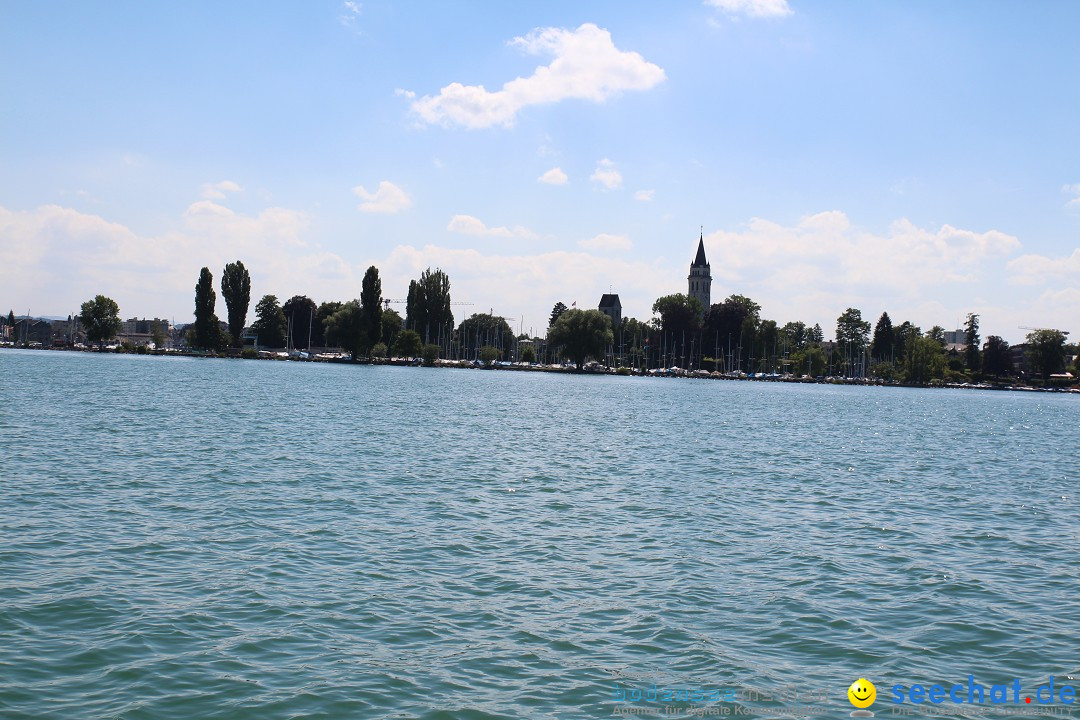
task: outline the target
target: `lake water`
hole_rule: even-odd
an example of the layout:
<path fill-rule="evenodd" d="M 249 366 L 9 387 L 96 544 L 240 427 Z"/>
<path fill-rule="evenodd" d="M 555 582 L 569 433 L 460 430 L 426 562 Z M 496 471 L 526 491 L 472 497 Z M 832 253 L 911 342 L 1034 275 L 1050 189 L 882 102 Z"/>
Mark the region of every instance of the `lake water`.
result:
<path fill-rule="evenodd" d="M 725 702 L 673 701 L 681 713 L 767 711 L 781 718 L 790 700 L 742 695 L 790 686 L 820 694 L 830 716 L 848 716 L 847 686 L 862 676 L 878 685 L 877 717 L 889 715 L 891 685 L 1022 682 L 1025 695 L 1055 676 L 1058 687 L 1080 676 L 1080 527 L 1077 496 L 1079 397 L 1047 394 L 822 386 L 7 351 L 0 360 L 0 718 L 595 718 L 665 707 L 645 701 L 652 686 L 723 693 Z"/>

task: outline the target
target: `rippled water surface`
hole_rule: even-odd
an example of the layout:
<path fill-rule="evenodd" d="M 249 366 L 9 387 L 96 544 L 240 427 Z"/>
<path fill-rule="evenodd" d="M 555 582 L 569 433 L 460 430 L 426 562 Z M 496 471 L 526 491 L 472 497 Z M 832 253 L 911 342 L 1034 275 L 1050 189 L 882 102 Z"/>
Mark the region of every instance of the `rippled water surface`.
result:
<path fill-rule="evenodd" d="M 817 386 L 5 351 L 0 363 L 0 718 L 591 718 L 658 704 L 616 702 L 616 688 L 678 687 L 742 691 L 790 686 L 827 692 L 830 715 L 847 716 L 846 686 L 861 675 L 878 684 L 880 717 L 891 684 L 1021 681 L 1025 687 L 1080 674 L 1080 526 L 1077 498 L 1079 398 L 1061 395 Z M 685 713 L 718 703 L 680 702 Z M 612 670 L 649 679 L 613 678 Z"/>

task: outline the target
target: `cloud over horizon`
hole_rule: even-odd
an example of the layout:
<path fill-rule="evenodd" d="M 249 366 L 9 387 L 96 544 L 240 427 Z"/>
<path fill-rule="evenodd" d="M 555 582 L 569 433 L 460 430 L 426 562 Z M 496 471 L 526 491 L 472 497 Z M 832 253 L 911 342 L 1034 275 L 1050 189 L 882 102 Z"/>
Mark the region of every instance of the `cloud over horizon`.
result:
<path fill-rule="evenodd" d="M 706 251 L 714 273 L 713 301 L 722 300 L 729 290 L 754 297 L 766 307 L 764 313 L 780 322 L 797 319 L 824 318 L 822 325 L 828 336 L 830 329 L 827 323 L 847 307 L 858 307 L 871 322 L 881 312 L 905 314 L 917 323 L 949 325 L 965 311 L 996 313 L 997 296 L 982 297 L 979 290 L 1004 272 L 1004 260 L 1022 247 L 1018 238 L 995 230 L 976 232 L 945 224 L 937 228 L 921 228 L 904 218 L 894 221 L 884 234 L 857 228 L 842 211 L 826 211 L 804 217 L 792 226 L 754 217 L 740 231 L 714 231 L 704 236 Z"/>
<path fill-rule="evenodd" d="M 223 264 L 241 258 L 253 273 L 253 299 L 270 292 L 281 297 L 307 293 L 319 301 L 355 298 L 363 269 L 372 264 L 380 269 L 385 294 L 398 297 L 423 268 L 440 266 L 450 274 L 456 298 L 497 307 L 502 314 L 524 317 L 538 328 L 556 300 L 591 308 L 609 288 L 621 295 L 628 316 L 649 319 L 652 302 L 661 295 L 686 291 L 686 274 L 695 242 L 672 255 L 668 244 L 651 244 L 663 253 L 640 258 L 641 247 L 651 246 L 647 237 L 633 244 L 627 234 L 603 233 L 577 240 L 577 250 L 536 250 L 531 243 L 500 242 L 489 249 L 399 245 L 377 254 L 328 252 L 312 238 L 307 213 L 273 205 L 252 213 L 239 212 L 219 202 L 202 199 L 191 202 L 162 234 L 144 235 L 101 216 L 58 205 L 44 205 L 26 212 L 0 208 L 0 262 L 6 269 L 5 296 L 30 304 L 31 313 L 56 315 L 77 310 L 80 303 L 101 292 L 119 301 L 124 317 L 160 315 L 186 322 L 191 316 L 193 288 L 200 266 L 210 267 L 217 283 Z M 1080 279 L 1080 247 L 1064 257 L 1022 254 L 1019 238 L 995 230 L 975 231 L 948 225 L 921 227 L 901 217 L 880 233 L 857 227 L 843 211 L 810 214 L 789 225 L 757 217 L 734 229 L 712 231 L 704 237 L 713 273 L 713 301 L 719 302 L 732 293 L 748 295 L 763 305 L 763 316 L 778 321 L 819 322 L 828 336 L 845 307 L 858 307 L 871 322 L 884 310 L 897 322 L 907 319 L 926 328 L 936 324 L 948 327 L 966 312 L 981 313 L 985 332 L 1018 341 L 1017 325 L 1071 327 Z M 521 225 L 490 226 L 472 215 L 453 215 L 445 230 L 459 236 L 504 240 L 533 239 L 537 235 Z"/>
<path fill-rule="evenodd" d="M 283 207 L 268 207 L 253 215 L 240 213 L 206 199 L 190 204 L 171 229 L 159 235 L 140 235 L 121 223 L 112 222 L 100 216 L 57 205 L 43 205 L 29 211 L 15 212 L 0 206 L 0 262 L 11 272 L 5 288 L 10 294 L 33 303 L 31 313 L 52 315 L 76 311 L 82 302 L 100 293 L 116 299 L 124 317 L 161 316 L 187 322 L 193 308 L 193 290 L 201 266 L 210 267 L 216 284 L 220 283 L 220 273 L 225 263 L 241 259 L 252 274 L 253 290 L 249 321 L 253 319 L 254 302 L 265 293 L 288 297 L 302 285 L 317 282 L 323 288 L 347 298 L 356 295 L 357 276 L 354 269 L 339 255 L 322 250 L 307 239 L 308 219 L 305 213 Z M 223 313 L 219 296 L 218 315 Z"/>

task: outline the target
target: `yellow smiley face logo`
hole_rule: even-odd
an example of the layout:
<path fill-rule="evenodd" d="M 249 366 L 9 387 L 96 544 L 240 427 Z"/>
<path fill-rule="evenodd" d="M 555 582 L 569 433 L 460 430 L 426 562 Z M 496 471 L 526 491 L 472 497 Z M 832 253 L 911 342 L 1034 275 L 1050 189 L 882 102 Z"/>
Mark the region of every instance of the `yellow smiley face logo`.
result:
<path fill-rule="evenodd" d="M 860 709 L 864 709 L 873 704 L 876 698 L 876 689 L 874 685 L 864 678 L 860 678 L 851 685 L 848 690 L 848 697 L 853 706 Z"/>

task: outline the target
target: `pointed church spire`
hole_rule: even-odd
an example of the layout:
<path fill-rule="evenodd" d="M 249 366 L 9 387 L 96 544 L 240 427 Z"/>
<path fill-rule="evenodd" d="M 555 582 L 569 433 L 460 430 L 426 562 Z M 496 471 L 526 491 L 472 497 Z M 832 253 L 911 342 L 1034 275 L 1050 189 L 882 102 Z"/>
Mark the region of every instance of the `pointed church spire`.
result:
<path fill-rule="evenodd" d="M 688 296 L 696 299 L 700 302 L 702 309 L 707 310 L 711 307 L 711 286 L 712 280 L 710 267 L 706 257 L 704 247 L 703 226 L 699 235 L 699 242 L 695 258 L 690 268 L 690 273 L 688 277 Z"/>
<path fill-rule="evenodd" d="M 691 267 L 702 267 L 708 264 L 706 259 L 703 241 L 703 230 L 699 240 L 699 245 L 697 251 L 696 257 Z"/>

